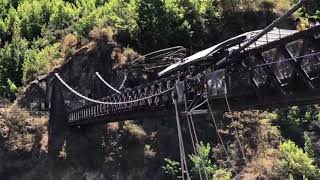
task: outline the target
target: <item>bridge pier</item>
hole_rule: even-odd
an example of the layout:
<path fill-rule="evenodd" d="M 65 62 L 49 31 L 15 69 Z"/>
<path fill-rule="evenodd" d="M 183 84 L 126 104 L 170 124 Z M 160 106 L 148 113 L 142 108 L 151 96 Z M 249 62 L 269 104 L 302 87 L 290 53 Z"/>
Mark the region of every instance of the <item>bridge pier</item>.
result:
<path fill-rule="evenodd" d="M 85 172 L 95 171 L 101 168 L 104 161 L 104 154 L 102 145 L 104 136 L 103 129 L 104 125 L 92 126 L 71 127 L 66 125 L 67 121 L 67 115 L 65 103 L 65 99 L 63 95 L 60 82 L 59 84 L 54 79 L 51 86 L 52 90 L 50 105 L 51 104 L 48 129 L 49 131 L 49 139 L 48 146 L 50 176 L 54 180 L 60 180 L 66 173 L 70 173 L 76 169 L 82 169 L 80 173 L 81 174 Z"/>

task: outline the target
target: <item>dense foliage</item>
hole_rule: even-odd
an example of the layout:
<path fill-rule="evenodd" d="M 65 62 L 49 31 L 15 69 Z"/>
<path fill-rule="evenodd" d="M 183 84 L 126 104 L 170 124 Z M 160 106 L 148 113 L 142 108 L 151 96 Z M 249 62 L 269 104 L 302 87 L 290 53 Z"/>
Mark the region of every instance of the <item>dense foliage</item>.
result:
<path fill-rule="evenodd" d="M 262 28 L 275 17 L 272 8 L 275 4 L 265 0 L 223 1 L 199 0 L 162 0 L 158 1 L 148 0 L 29 0 L 0 0 L 0 11 L 0 92 L 10 92 L 9 80 L 18 87 L 33 80 L 38 76 L 46 73 L 51 69 L 59 65 L 79 46 L 87 43 L 89 39 L 89 32 L 95 27 L 111 27 L 117 30 L 117 41 L 125 47 L 131 47 L 143 53 L 170 46 L 181 45 L 191 49 L 191 51 L 202 49 L 241 32 Z M 74 43 L 65 43 L 65 38 L 70 42 L 70 38 Z"/>

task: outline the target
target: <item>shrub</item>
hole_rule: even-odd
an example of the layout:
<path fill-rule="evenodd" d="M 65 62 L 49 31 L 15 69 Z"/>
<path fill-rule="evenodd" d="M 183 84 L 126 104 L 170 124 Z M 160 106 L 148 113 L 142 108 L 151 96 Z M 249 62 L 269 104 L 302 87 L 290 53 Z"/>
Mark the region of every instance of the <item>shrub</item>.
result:
<path fill-rule="evenodd" d="M 232 176 L 232 173 L 231 172 L 224 169 L 218 169 L 213 176 L 212 180 L 231 180 Z"/>
<path fill-rule="evenodd" d="M 126 121 L 124 124 L 123 129 L 136 138 L 140 140 L 144 140 L 145 139 L 147 135 L 143 128 L 129 121 Z"/>
<path fill-rule="evenodd" d="M 17 87 L 9 78 L 7 81 L 9 88 L 10 92 L 14 94 L 17 92 Z"/>
<path fill-rule="evenodd" d="M 154 152 L 150 145 L 145 145 L 144 148 L 144 153 L 146 158 L 154 158 L 156 154 L 156 152 Z"/>
<path fill-rule="evenodd" d="M 72 54 L 73 54 L 77 47 L 76 47 L 79 42 L 77 37 L 76 36 L 72 34 L 69 34 L 64 37 L 63 42 L 61 49 L 62 54 L 64 55 L 64 59 L 66 59 L 72 56 Z"/>
<path fill-rule="evenodd" d="M 139 56 L 140 58 L 140 55 L 132 49 L 130 48 L 124 48 L 123 55 L 127 57 L 129 61 L 132 61 L 138 58 Z"/>
<path fill-rule="evenodd" d="M 181 174 L 181 168 L 180 163 L 174 160 L 170 160 L 172 159 L 165 158 L 164 161 L 165 161 L 165 165 L 161 167 L 163 168 L 162 169 L 166 172 L 164 173 L 169 177 L 167 178 L 174 179 L 182 179 Z"/>
<path fill-rule="evenodd" d="M 32 49 L 25 52 L 25 59 L 23 65 L 23 82 L 26 84 L 30 82 L 35 79 L 36 79 L 37 76 L 45 74 L 50 70 L 59 64 L 57 60 L 59 61 L 61 55 L 59 49 L 61 44 L 57 43 L 50 46 L 46 46 L 45 48 L 41 50 L 37 49 Z"/>
<path fill-rule="evenodd" d="M 212 177 L 216 170 L 216 168 L 212 163 L 210 158 L 211 148 L 210 144 L 208 142 L 205 146 L 202 141 L 200 144 L 197 144 L 197 149 L 198 155 L 189 155 L 189 157 L 193 165 L 192 172 L 198 176 L 200 175 L 199 172 L 200 171 L 202 177 L 205 177 L 206 173 L 209 177 Z"/>
<path fill-rule="evenodd" d="M 96 27 L 92 29 L 89 33 L 89 37 L 93 40 L 97 41 L 99 40 L 108 42 L 112 42 L 114 39 L 113 40 L 115 33 L 115 32 L 111 27 L 101 28 Z"/>
<path fill-rule="evenodd" d="M 295 177 L 300 177 L 304 176 L 307 177 L 314 178 L 317 176 L 319 176 L 315 179 L 320 178 L 318 169 L 317 168 L 313 163 L 313 159 L 312 159 L 305 153 L 304 153 L 302 149 L 298 147 L 295 143 L 289 140 L 290 141 L 285 142 L 280 145 L 280 151 L 282 155 L 281 165 L 284 173 L 284 175 L 288 176 L 291 174 Z"/>

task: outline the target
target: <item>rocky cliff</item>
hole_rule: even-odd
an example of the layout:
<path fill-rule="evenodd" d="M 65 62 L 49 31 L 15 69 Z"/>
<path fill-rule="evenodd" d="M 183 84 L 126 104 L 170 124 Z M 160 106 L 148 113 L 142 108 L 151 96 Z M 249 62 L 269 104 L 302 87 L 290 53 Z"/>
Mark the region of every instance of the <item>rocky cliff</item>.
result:
<path fill-rule="evenodd" d="M 65 81 L 76 90 L 89 97 L 98 98 L 113 93 L 96 78 L 95 72 L 99 72 L 107 82 L 111 83 L 115 87 L 119 87 L 125 75 L 125 64 L 130 58 L 126 56 L 125 50 L 108 38 L 102 38 L 96 39 L 79 49 L 60 67 L 54 70 L 46 76 L 38 78 L 27 87 L 14 104 L 4 104 L 0 113 L 0 154 L 1 158 L 0 169 L 0 179 L 19 179 L 34 180 L 38 179 L 67 180 L 76 180 L 80 179 L 91 180 L 109 179 L 114 180 L 138 180 L 142 179 L 149 180 L 167 179 L 162 168 L 164 164 L 164 157 L 179 160 L 179 152 L 177 132 L 174 118 L 153 118 L 122 122 L 79 127 L 69 127 L 65 124 L 66 118 L 66 111 L 89 103 L 79 98 L 61 85 L 53 75 L 57 71 Z M 258 157 L 259 152 L 263 153 L 266 147 L 276 146 L 278 141 L 271 134 L 265 134 L 268 130 L 261 132 L 261 127 L 270 127 L 259 122 L 259 112 L 246 112 L 231 115 L 237 119 L 237 123 L 233 124 L 229 115 L 220 114 L 219 119 L 221 132 L 232 152 L 232 159 L 239 172 L 243 171 L 243 177 L 251 173 L 252 169 L 246 169 L 234 136 L 233 126 L 237 126 L 242 132 L 241 137 L 245 147 L 245 153 L 249 159 Z M 214 148 L 213 157 L 223 169 L 228 167 L 221 146 L 218 142 L 214 126 L 209 116 L 195 117 L 195 124 L 200 140 L 211 144 Z M 182 120 L 182 131 L 187 154 L 192 154 L 192 147 L 186 121 Z M 268 142 L 262 146 L 257 145 L 261 141 Z M 272 171 L 272 168 L 263 167 L 268 171 Z M 48 108 L 51 113 L 47 115 Z"/>

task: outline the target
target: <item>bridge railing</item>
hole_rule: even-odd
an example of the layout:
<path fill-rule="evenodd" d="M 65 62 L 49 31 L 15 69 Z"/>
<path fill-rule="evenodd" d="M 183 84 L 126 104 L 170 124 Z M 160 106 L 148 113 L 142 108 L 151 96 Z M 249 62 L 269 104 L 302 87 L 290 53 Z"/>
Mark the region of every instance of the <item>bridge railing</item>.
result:
<path fill-rule="evenodd" d="M 113 104 L 103 104 L 95 103 L 89 104 L 83 107 L 70 111 L 68 117 L 68 122 L 73 123 L 77 121 L 95 118 L 108 115 L 109 116 L 116 116 L 120 114 L 124 114 L 128 112 L 132 112 L 142 110 L 149 110 L 151 111 L 167 105 L 170 99 L 174 86 L 173 76 L 164 81 L 160 81 L 146 86 L 141 86 L 124 92 L 120 94 L 114 94 L 101 99 L 99 101 L 106 102 L 113 102 Z"/>

